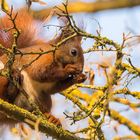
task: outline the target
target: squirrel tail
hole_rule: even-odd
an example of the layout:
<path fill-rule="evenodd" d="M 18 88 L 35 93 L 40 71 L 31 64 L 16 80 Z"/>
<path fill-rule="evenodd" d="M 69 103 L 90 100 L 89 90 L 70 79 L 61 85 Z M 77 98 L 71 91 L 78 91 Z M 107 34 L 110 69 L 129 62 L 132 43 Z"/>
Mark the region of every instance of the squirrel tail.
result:
<path fill-rule="evenodd" d="M 18 13 L 16 18 L 15 21 L 17 27 L 20 31 L 21 33 L 17 41 L 17 47 L 19 48 L 23 48 L 35 45 L 36 44 L 41 42 L 42 41 L 37 38 L 40 29 L 41 29 L 33 18 L 28 12 L 29 11 L 24 10 L 20 10 Z M 12 46 L 13 40 L 13 30 L 10 30 L 13 26 L 12 22 L 7 15 L 1 18 L 0 19 L 0 44 L 7 48 L 10 48 Z M 14 13 L 13 16 L 15 15 Z"/>

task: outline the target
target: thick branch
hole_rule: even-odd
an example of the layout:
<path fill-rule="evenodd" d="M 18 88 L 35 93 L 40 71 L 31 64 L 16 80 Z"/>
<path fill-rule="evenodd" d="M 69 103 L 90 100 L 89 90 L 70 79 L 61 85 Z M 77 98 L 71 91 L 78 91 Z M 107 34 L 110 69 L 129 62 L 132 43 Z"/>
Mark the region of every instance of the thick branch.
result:
<path fill-rule="evenodd" d="M 52 136 L 52 137 L 57 139 L 60 140 L 86 140 L 78 137 L 77 137 L 69 132 L 65 130 L 61 129 L 63 128 L 58 128 L 54 125 L 50 123 L 45 120 L 39 118 L 33 114 L 29 112 L 28 111 L 11 104 L 10 104 L 6 102 L 1 99 L 0 100 L 0 110 L 5 113 L 12 118 L 17 119 L 19 121 L 24 122 L 33 128 L 34 128 L 34 126 L 38 119 L 40 119 L 39 128 L 39 130 L 47 135 Z"/>
<path fill-rule="evenodd" d="M 118 113 L 118 112 L 114 110 L 110 110 L 110 112 L 111 118 L 115 119 L 117 121 L 121 124 L 125 125 L 126 126 L 132 131 L 136 134 L 139 135 L 140 135 L 140 126 L 135 124 L 123 116 Z"/>

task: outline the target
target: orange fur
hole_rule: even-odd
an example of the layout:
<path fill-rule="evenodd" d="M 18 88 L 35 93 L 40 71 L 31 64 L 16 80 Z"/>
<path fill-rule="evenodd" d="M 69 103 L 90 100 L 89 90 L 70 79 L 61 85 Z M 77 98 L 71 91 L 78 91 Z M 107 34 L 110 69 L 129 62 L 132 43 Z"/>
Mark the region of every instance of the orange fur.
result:
<path fill-rule="evenodd" d="M 0 82 L 1 86 L 0 93 L 0 98 L 5 99 L 5 98 L 4 94 L 7 88 L 8 82 L 7 78 L 0 76 L 0 80 L 1 84 Z"/>
<path fill-rule="evenodd" d="M 19 79 L 22 79 L 22 75 L 24 80 L 21 80 L 21 85 L 22 87 L 32 100 L 38 105 L 40 109 L 43 113 L 50 112 L 52 104 L 51 98 L 51 94 L 53 94 L 64 90 L 74 84 L 83 82 L 87 78 L 82 72 L 84 63 L 84 59 L 83 52 L 81 46 L 81 37 L 77 36 L 70 39 L 66 42 L 60 45 L 55 52 L 55 56 L 52 52 L 40 56 L 36 61 L 33 61 L 37 58 L 38 54 L 34 55 L 24 55 L 21 57 L 20 55 L 16 55 L 13 67 L 14 70 L 20 69 L 24 64 L 24 66 L 33 62 L 33 63 L 23 70 L 21 71 L 21 75 L 19 75 Z M 36 35 L 41 31 L 41 27 L 37 26 L 36 21 L 25 11 L 20 10 L 17 15 L 16 22 L 17 28 L 21 30 L 21 33 L 18 39 L 17 45 L 20 51 L 24 53 L 37 52 L 43 51 L 44 52 L 50 51 L 55 48 L 50 44 L 56 44 L 70 35 L 74 32 L 71 32 L 71 27 L 65 27 L 59 37 L 54 39 L 49 42 L 43 41 Z M 6 83 L 6 81 L 2 81 L 5 79 L 0 79 L 0 83 L 2 83 L 0 86 L 0 98 L 7 94 L 9 101 L 13 103 L 30 111 L 32 111 L 32 107 L 29 103 L 26 97 L 21 94 L 18 94 L 18 89 L 12 84 L 8 81 L 10 83 Z M 9 48 L 12 46 L 13 40 L 12 30 L 5 33 L 4 30 L 12 27 L 12 23 L 7 16 L 1 19 L 0 30 L 0 42 L 4 47 Z M 3 56 L 1 51 L 1 55 L 0 60 L 5 65 L 8 59 L 5 54 Z M 0 120 L 1 122 L 1 117 Z"/>
<path fill-rule="evenodd" d="M 25 10 L 20 10 L 19 12 L 18 10 L 18 14 L 17 17 L 15 21 L 17 27 L 21 32 L 20 36 L 19 36 L 17 44 L 18 46 L 18 48 L 24 48 L 30 46 L 32 46 L 40 42 L 40 41 L 37 36 L 38 34 L 38 30 L 40 29 L 37 25 L 35 21 L 31 15 Z M 6 15 L 6 16 L 1 18 L 0 21 L 0 45 L 1 43 L 4 47 L 9 48 L 12 46 L 13 40 L 13 30 L 11 30 L 7 32 L 4 31 L 6 30 L 13 27 L 12 21 L 8 19 L 10 18 Z M 13 15 L 14 18 L 15 14 L 15 12 Z"/>

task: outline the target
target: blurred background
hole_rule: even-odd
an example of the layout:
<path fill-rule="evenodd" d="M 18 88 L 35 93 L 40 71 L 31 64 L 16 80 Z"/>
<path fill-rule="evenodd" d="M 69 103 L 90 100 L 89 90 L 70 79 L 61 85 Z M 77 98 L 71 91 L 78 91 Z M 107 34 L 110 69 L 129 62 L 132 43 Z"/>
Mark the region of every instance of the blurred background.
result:
<path fill-rule="evenodd" d="M 76 22 L 78 26 L 82 28 L 86 31 L 95 35 L 97 35 L 97 30 L 100 30 L 101 35 L 113 40 L 121 44 L 123 40 L 123 33 L 127 34 L 131 32 L 131 35 L 140 35 L 140 6 L 133 6 L 135 7 L 118 8 L 116 9 L 102 10 L 91 12 L 86 11 L 81 9 L 81 12 L 76 13 L 72 13 Z M 106 63 L 111 65 L 113 63 L 115 54 L 112 52 L 96 52 L 92 53 L 85 54 L 85 68 L 90 68 L 94 71 L 95 75 L 94 84 L 100 86 L 105 84 L 105 78 L 103 74 L 103 71 L 98 69 L 98 64 Z M 53 95 L 53 107 L 52 111 L 54 115 L 58 117 L 61 121 L 64 127 L 65 128 L 73 131 L 79 128 L 87 126 L 87 120 L 80 122 L 76 123 L 75 125 L 71 126 L 69 120 L 65 119 L 63 112 L 73 112 L 76 108 L 72 103 L 57 93 L 56 95 Z M 104 124 L 102 128 L 106 136 L 107 140 L 112 140 L 116 136 L 134 135 L 128 128 L 124 126 L 119 124 L 115 121 L 106 118 L 106 122 Z M 131 120 L 136 124 L 140 125 L 140 112 L 139 108 L 136 110 L 132 109 L 128 109 L 128 106 L 113 102 L 111 102 L 109 107 L 114 108 L 119 112 L 124 115 Z M 140 67 L 140 50 L 139 46 L 140 38 L 138 38 L 131 41 L 130 42 L 131 45 L 125 49 L 125 53 L 132 58 L 131 60 L 135 66 Z M 56 6 L 66 1 L 62 0 L 43 0 L 41 0 L 47 4 L 40 4 L 36 2 L 32 2 L 31 9 L 36 10 L 44 9 L 50 7 Z M 15 134 L 11 134 L 7 127 L 1 127 L 0 140 L 8 140 L 12 138 L 18 140 L 22 138 Z M 45 39 L 49 40 L 54 37 L 54 36 L 58 30 L 55 26 L 45 26 L 44 29 Z M 19 0 L 21 1 L 13 0 L 7 0 L 9 5 L 13 5 L 15 9 L 19 9 L 26 6 L 25 0 Z M 133 91 L 140 91 L 140 79 L 136 78 L 127 86 Z M 90 39 L 83 39 L 82 44 L 83 49 L 86 50 L 91 47 L 92 47 L 94 40 Z M 48 23 L 44 23 L 47 25 L 59 25 L 60 22 L 58 21 L 57 17 L 53 16 Z M 70 1 L 68 2 L 80 2 L 91 3 L 96 1 L 94 0 L 76 0 Z M 140 100 L 135 99 L 131 96 L 127 96 L 128 99 L 136 103 L 140 103 Z M 36 132 L 32 132 L 32 140 L 37 139 L 35 137 Z M 101 2 L 104 1 L 108 5 L 110 0 L 97 0 Z M 84 90 L 85 93 L 91 94 L 91 90 Z M 43 136 L 39 139 L 50 139 L 52 138 L 47 138 Z M 128 60 L 124 60 L 124 62 Z M 114 1 L 116 0 L 111 0 Z M 77 7 L 78 9 L 78 4 Z"/>

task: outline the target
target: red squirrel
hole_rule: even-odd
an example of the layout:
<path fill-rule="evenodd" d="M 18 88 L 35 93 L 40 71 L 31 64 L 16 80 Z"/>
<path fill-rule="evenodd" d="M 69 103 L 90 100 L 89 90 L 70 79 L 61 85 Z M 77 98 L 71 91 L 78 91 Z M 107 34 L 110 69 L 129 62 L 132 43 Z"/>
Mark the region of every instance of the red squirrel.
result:
<path fill-rule="evenodd" d="M 85 81 L 86 77 L 82 72 L 83 71 L 84 59 L 83 52 L 81 46 L 81 42 L 82 36 L 76 36 L 61 44 L 55 52 L 55 56 L 53 52 L 41 55 L 39 58 L 30 65 L 21 71 L 22 79 L 21 85 L 22 87 L 33 101 L 37 104 L 37 100 L 41 103 L 41 107 L 38 103 L 40 109 L 42 113 L 50 112 L 52 105 L 51 94 L 63 91 L 72 85 L 78 83 Z M 21 33 L 17 41 L 17 46 L 21 53 L 39 52 L 41 51 L 45 52 L 53 49 L 52 44 L 56 44 L 68 36 L 68 28 L 65 28 L 59 36 L 52 40 L 47 42 L 45 40 L 37 38 L 37 34 L 41 28 L 36 26 L 36 22 L 30 14 L 26 11 L 19 11 L 15 21 L 17 27 L 21 32 Z M 8 78 L 0 76 L 0 98 L 1 98 L 9 102 L 17 105 L 30 111 L 32 111 L 32 108 L 23 94 L 14 93 L 19 91 L 9 82 Z M 12 27 L 13 25 L 6 15 L 0 19 L 0 44 L 7 48 L 9 48 L 12 46 L 13 40 L 12 30 L 8 32 L 3 31 Z M 17 55 L 13 66 L 15 70 L 16 69 L 20 69 L 22 66 L 27 64 L 34 60 L 39 54 L 34 55 L 30 55 L 22 55 L 24 56 Z M 5 65 L 8 59 L 1 49 L 0 52 L 0 60 Z M 2 114 L 0 114 L 0 120 L 4 119 Z M 42 24 L 39 25 L 42 26 Z"/>

